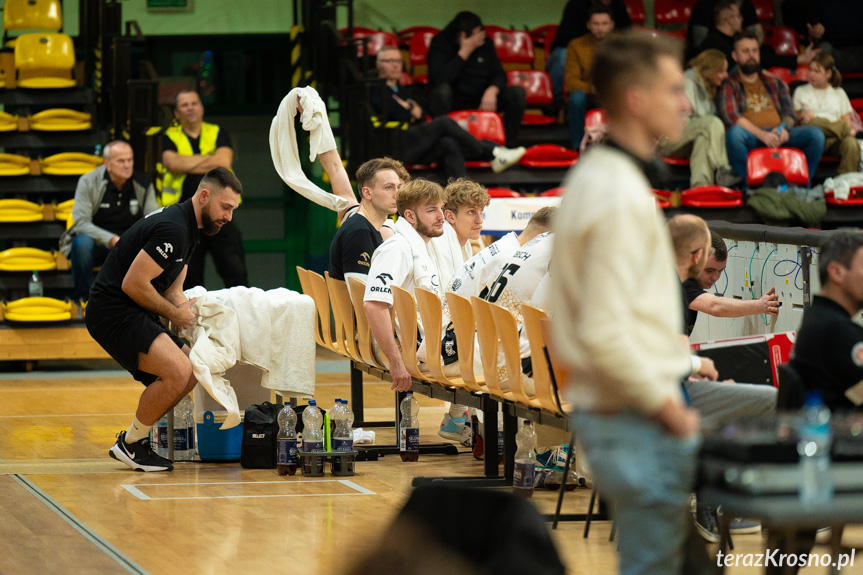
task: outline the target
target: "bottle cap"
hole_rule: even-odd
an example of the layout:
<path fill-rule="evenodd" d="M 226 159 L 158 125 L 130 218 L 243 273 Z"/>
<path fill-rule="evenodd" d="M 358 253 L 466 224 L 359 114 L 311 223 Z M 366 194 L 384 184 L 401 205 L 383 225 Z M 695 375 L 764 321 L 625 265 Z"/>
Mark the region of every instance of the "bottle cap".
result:
<path fill-rule="evenodd" d="M 309 400 L 308 404 L 310 405 L 308 406 L 316 406 L 316 400 L 312 399 L 313 400 Z"/>
<path fill-rule="evenodd" d="M 807 393 L 805 401 L 805 405 L 808 406 L 819 405 L 823 404 L 823 398 L 821 392 L 817 390 L 812 390 Z"/>
<path fill-rule="evenodd" d="M 291 401 L 289 400 L 287 401 L 285 401 L 284 404 L 285 407 L 291 407 Z"/>

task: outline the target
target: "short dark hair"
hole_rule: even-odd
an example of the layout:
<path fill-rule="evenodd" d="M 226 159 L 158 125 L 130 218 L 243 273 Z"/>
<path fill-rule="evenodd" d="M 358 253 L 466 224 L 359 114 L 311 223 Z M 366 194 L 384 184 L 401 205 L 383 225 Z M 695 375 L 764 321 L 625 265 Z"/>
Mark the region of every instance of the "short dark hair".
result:
<path fill-rule="evenodd" d="M 733 48 L 736 52 L 739 42 L 746 39 L 756 41 L 760 46 L 760 42 L 755 32 L 750 30 L 743 30 L 743 31 L 735 35 L 733 41 Z"/>
<path fill-rule="evenodd" d="M 449 25 L 457 36 L 458 32 L 463 32 L 469 36 L 476 27 L 483 27 L 482 21 L 478 15 L 469 11 L 462 11 L 456 15 Z"/>
<path fill-rule="evenodd" d="M 358 188 L 360 192 L 365 187 L 373 187 L 377 175 L 380 171 L 387 170 L 393 170 L 400 178 L 404 179 L 403 176 L 406 172 L 402 162 L 389 157 L 373 158 L 365 162 L 357 169 L 356 176 Z"/>
<path fill-rule="evenodd" d="M 233 172 L 226 168 L 222 167 L 218 167 L 211 170 L 205 174 L 198 186 L 196 193 L 205 188 L 214 191 L 221 191 L 227 188 L 231 189 L 237 193 L 242 194 L 243 188 L 240 181 Z"/>
<path fill-rule="evenodd" d="M 726 10 L 730 9 L 732 7 L 736 7 L 737 3 L 733 0 L 722 0 L 715 5 L 713 11 L 713 18 L 714 26 L 719 25 L 719 18 L 720 14 Z"/>
<path fill-rule="evenodd" d="M 611 35 L 601 43 L 596 53 L 593 71 L 593 82 L 598 98 L 606 109 L 616 104 L 615 100 L 626 90 L 635 85 L 642 85 L 651 81 L 658 71 L 660 57 L 669 57 L 677 61 L 682 61 L 682 46 L 679 40 L 668 37 L 654 37 L 649 34 L 634 30 L 630 30 L 619 34 Z"/>
<path fill-rule="evenodd" d="M 200 95 L 197 90 L 191 89 L 182 89 L 175 95 L 174 100 L 174 109 L 177 109 L 179 101 L 179 96 L 186 94 L 197 94 L 200 100 Z"/>
<path fill-rule="evenodd" d="M 830 263 L 836 262 L 847 268 L 849 268 L 855 255 L 860 248 L 863 248 L 863 234 L 857 229 L 846 229 L 837 230 L 831 234 L 830 238 L 822 245 L 819 257 L 818 269 L 819 273 L 819 278 L 822 285 L 826 284 L 829 278 L 827 268 Z"/>
<path fill-rule="evenodd" d="M 728 254 L 725 242 L 721 235 L 711 229 L 710 231 L 711 237 L 711 256 L 719 262 L 723 262 L 727 260 L 727 256 Z"/>
<path fill-rule="evenodd" d="M 588 23 L 594 14 L 607 14 L 614 23 L 615 20 L 614 13 L 611 7 L 603 4 L 593 4 L 589 10 L 587 19 Z"/>

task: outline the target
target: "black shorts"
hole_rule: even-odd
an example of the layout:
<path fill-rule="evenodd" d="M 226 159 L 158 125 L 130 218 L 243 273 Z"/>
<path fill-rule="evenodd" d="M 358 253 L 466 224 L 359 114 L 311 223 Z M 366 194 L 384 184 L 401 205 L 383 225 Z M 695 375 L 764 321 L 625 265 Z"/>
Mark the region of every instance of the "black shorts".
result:
<path fill-rule="evenodd" d="M 165 333 L 182 349 L 184 342 L 169 332 L 159 321 L 159 317 L 138 307 L 105 305 L 91 300 L 86 309 L 85 322 L 91 336 L 115 360 L 137 380 L 147 386 L 157 379 L 156 375 L 138 369 L 139 353 L 147 354 L 153 342 L 160 334 Z"/>

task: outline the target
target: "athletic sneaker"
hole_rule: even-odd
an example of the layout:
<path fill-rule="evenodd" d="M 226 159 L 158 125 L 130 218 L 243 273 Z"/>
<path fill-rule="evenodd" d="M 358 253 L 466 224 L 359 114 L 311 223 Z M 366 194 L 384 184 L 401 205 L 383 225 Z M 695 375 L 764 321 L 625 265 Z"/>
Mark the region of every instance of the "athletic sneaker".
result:
<path fill-rule="evenodd" d="M 145 438 L 133 443 L 128 443 L 125 441 L 126 431 L 122 431 L 116 435 L 117 441 L 113 447 L 109 450 L 109 455 L 116 460 L 124 463 L 136 471 L 150 472 L 169 471 L 173 470 L 173 462 L 156 454 L 151 448 L 149 438 Z"/>
<path fill-rule="evenodd" d="M 547 450 L 541 453 L 539 452 L 536 453 L 537 465 L 545 468 L 556 469 L 560 471 L 564 470 L 568 449 L 568 444 L 547 449 Z"/>
<path fill-rule="evenodd" d="M 696 506 L 695 517 L 695 524 L 698 532 L 704 539 L 712 543 L 718 543 L 720 539 L 718 526 L 716 521 L 717 511 L 721 515 L 721 508 L 717 508 L 697 502 Z M 761 526 L 760 522 L 739 518 L 735 518 L 728 524 L 731 536 L 759 533 L 761 530 Z"/>
<path fill-rule="evenodd" d="M 520 147 L 511 149 L 502 146 L 494 147 L 493 154 L 493 158 L 491 162 L 491 167 L 494 173 L 499 173 L 518 163 L 526 152 L 526 147 Z"/>
<path fill-rule="evenodd" d="M 442 421 L 438 432 L 441 437 L 448 440 L 455 441 L 466 447 L 470 447 L 472 440 L 472 433 L 471 426 L 467 424 L 466 418 L 463 417 L 453 418 L 447 413 Z"/>

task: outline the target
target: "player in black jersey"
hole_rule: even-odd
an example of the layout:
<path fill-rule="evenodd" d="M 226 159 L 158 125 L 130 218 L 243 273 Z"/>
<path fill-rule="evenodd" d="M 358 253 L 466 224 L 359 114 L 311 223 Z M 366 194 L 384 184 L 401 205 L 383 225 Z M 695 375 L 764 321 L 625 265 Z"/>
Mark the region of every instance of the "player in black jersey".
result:
<path fill-rule="evenodd" d="M 149 445 L 149 431 L 153 424 L 190 392 L 196 383 L 188 355 L 190 349 L 159 322 L 164 317 L 180 329 L 193 325 L 196 318 L 190 307 L 196 300 L 187 300 L 182 288 L 190 258 L 197 246 L 200 234 L 215 235 L 228 222 L 239 203 L 242 186 L 234 174 L 224 168 L 216 168 L 205 175 L 192 199 L 153 212 L 126 231 L 111 251 L 93 285 L 86 313 L 86 325 L 93 338 L 136 379 L 147 386 L 140 398 L 135 418 L 127 431 L 120 432 L 109 454 L 137 471 L 167 471 L 173 468 L 172 462 L 157 455 Z"/>

